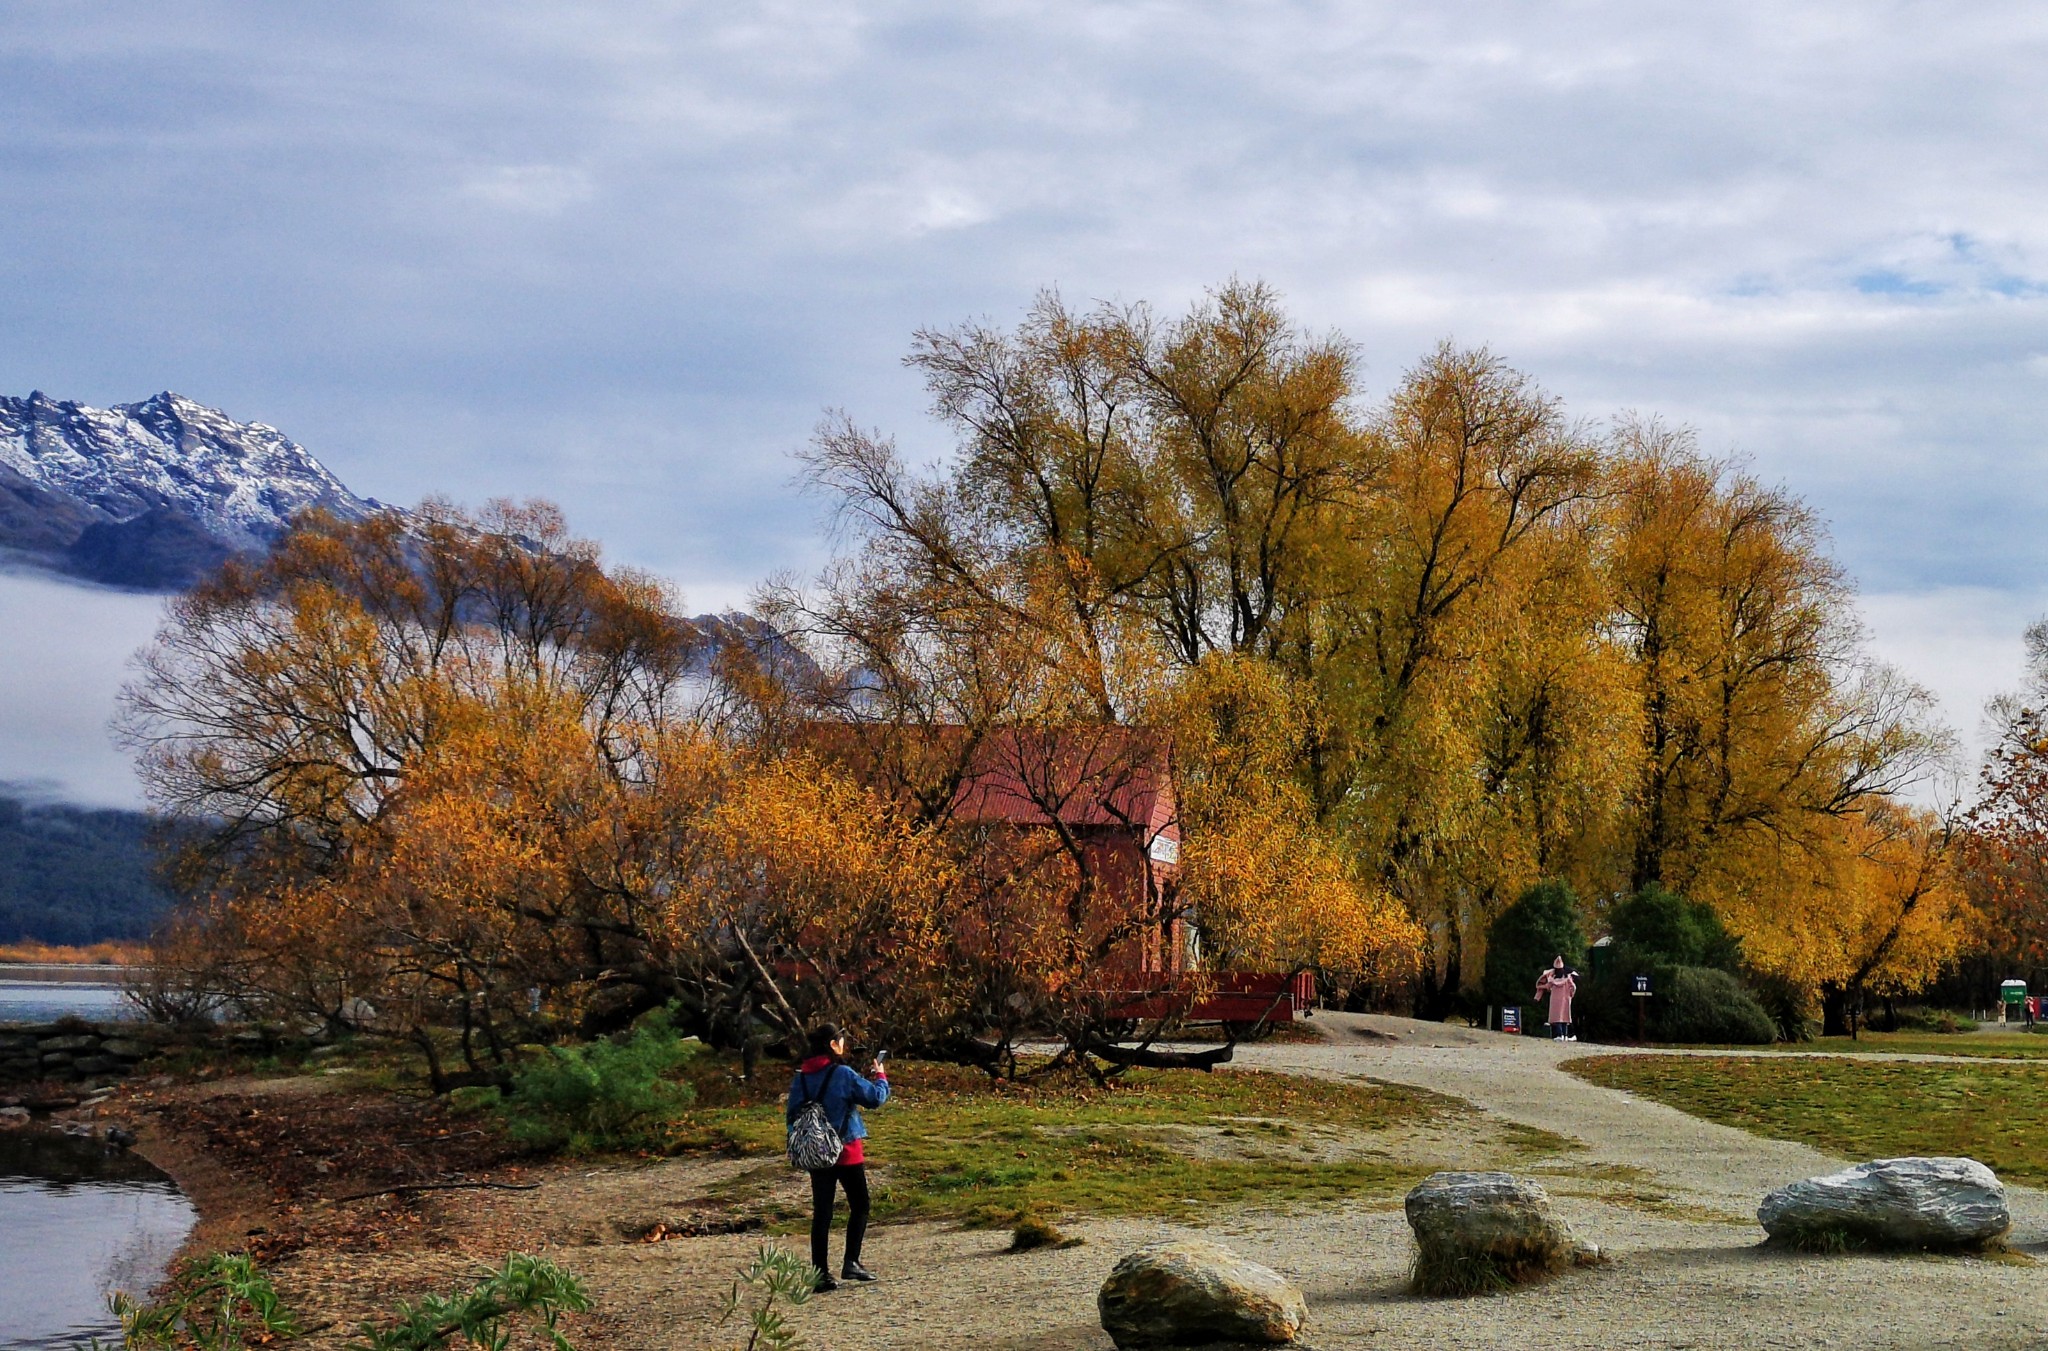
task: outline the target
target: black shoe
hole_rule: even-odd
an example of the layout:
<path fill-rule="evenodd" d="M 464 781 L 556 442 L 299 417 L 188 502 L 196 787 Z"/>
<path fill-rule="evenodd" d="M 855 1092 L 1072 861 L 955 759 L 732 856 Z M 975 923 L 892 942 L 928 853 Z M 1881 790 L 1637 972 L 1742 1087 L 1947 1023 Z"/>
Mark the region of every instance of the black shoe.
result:
<path fill-rule="evenodd" d="M 815 1278 L 813 1293 L 824 1293 L 838 1289 L 838 1282 L 825 1270 L 814 1268 Z"/>
<path fill-rule="evenodd" d="M 868 1271 L 857 1261 L 849 1259 L 842 1267 L 841 1276 L 844 1280 L 863 1283 L 876 1281 L 878 1278 Z"/>

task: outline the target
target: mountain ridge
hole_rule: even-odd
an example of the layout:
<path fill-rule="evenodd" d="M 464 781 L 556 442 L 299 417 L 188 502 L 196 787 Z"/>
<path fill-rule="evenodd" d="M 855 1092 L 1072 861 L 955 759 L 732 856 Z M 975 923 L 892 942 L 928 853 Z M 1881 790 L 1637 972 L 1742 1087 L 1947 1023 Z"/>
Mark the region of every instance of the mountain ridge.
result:
<path fill-rule="evenodd" d="M 259 552 L 274 543 L 297 512 L 317 506 L 349 520 L 383 509 L 375 499 L 357 496 L 303 447 L 269 424 L 240 422 L 216 409 L 166 390 L 144 400 L 103 408 L 49 397 L 38 389 L 24 398 L 0 395 L 0 551 L 62 575 L 136 591 L 179 591 L 235 552 Z"/>

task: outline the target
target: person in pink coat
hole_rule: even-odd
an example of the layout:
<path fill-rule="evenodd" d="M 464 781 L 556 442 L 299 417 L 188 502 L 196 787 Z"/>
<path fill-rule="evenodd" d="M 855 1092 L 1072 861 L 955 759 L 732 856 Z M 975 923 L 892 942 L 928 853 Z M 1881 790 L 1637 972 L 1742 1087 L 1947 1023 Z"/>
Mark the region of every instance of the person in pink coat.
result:
<path fill-rule="evenodd" d="M 1554 1040 L 1575 1042 L 1578 1038 L 1571 1034 L 1572 1022 L 1572 1003 L 1576 990 L 1576 974 L 1568 968 L 1562 955 L 1557 955 L 1551 967 L 1541 974 L 1536 986 L 1535 998 L 1540 1001 L 1548 997 L 1548 1020 Z"/>

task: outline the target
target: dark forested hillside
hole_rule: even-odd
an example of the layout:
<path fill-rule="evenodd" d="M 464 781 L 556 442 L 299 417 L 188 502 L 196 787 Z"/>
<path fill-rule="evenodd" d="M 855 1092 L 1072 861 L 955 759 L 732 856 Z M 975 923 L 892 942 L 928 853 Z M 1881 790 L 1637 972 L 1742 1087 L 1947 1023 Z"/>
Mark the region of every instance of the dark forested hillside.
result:
<path fill-rule="evenodd" d="M 59 944 L 82 944 L 110 938 L 145 937 L 171 902 L 153 878 L 148 819 L 142 813 L 27 802 L 0 794 L 0 942 L 35 940 Z"/>

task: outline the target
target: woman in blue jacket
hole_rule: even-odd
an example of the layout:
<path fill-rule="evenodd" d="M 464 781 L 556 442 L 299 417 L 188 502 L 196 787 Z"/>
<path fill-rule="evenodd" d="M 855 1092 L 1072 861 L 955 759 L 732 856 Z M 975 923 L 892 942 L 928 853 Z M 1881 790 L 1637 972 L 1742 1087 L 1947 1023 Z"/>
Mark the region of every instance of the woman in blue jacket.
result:
<path fill-rule="evenodd" d="M 861 1265 L 859 1258 L 871 1204 L 865 1171 L 865 1125 L 859 1108 L 879 1106 L 889 1098 L 886 1070 L 879 1060 L 865 1078 L 846 1063 L 847 1038 L 840 1028 L 830 1023 L 814 1028 L 809 1037 L 809 1057 L 802 1062 L 793 1080 L 786 1107 L 786 1123 L 791 1123 L 806 1104 L 820 1102 L 829 1121 L 846 1144 L 835 1166 L 810 1172 L 814 1207 L 811 1235 L 811 1256 L 818 1273 L 817 1291 L 835 1290 L 837 1283 L 830 1274 L 828 1244 L 836 1191 L 843 1187 L 850 1205 L 841 1278 L 862 1283 L 877 1279 Z"/>

